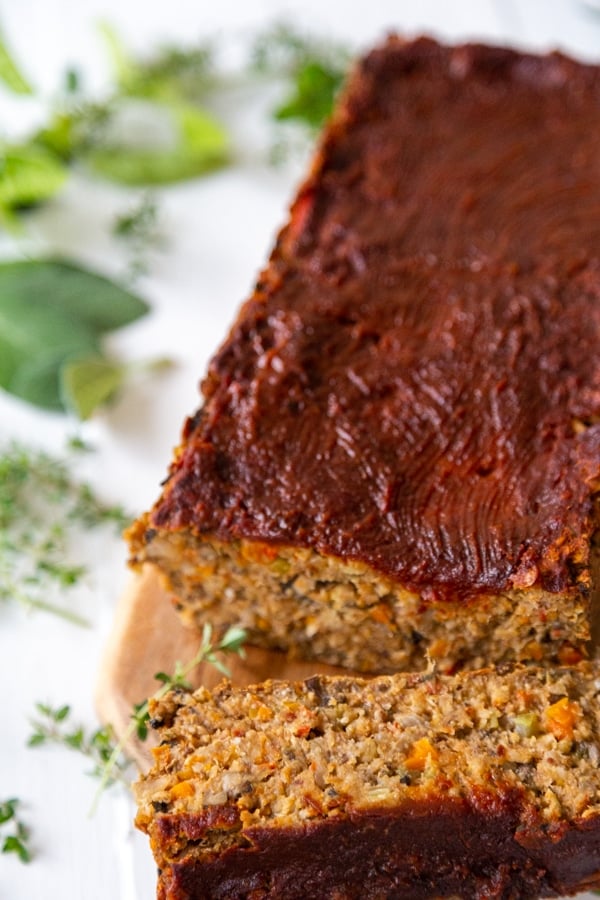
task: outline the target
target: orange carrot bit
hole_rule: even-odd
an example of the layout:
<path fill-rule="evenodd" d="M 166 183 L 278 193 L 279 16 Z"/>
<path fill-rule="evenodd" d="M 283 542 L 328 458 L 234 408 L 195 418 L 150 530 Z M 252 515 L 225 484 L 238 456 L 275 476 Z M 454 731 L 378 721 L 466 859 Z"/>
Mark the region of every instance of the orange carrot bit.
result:
<path fill-rule="evenodd" d="M 241 543 L 240 552 L 243 558 L 250 562 L 255 562 L 261 564 L 267 564 L 272 562 L 278 557 L 278 549 L 271 545 L 261 542 L 247 542 L 245 541 Z"/>
<path fill-rule="evenodd" d="M 408 756 L 404 764 L 407 769 L 413 771 L 423 771 L 428 764 L 436 764 L 438 760 L 438 752 L 426 736 L 418 740 L 414 743 Z"/>
<path fill-rule="evenodd" d="M 392 617 L 392 613 L 389 607 L 383 603 L 379 603 L 369 610 L 370 617 L 377 622 L 384 625 L 391 625 L 393 620 Z"/>
<path fill-rule="evenodd" d="M 580 714 L 580 709 L 578 704 L 564 697 L 546 709 L 544 716 L 546 727 L 558 740 L 569 739 L 573 739 L 573 730 Z"/>
<path fill-rule="evenodd" d="M 195 792 L 194 784 L 190 781 L 181 781 L 174 785 L 170 790 L 170 796 L 174 799 L 192 796 Z"/>

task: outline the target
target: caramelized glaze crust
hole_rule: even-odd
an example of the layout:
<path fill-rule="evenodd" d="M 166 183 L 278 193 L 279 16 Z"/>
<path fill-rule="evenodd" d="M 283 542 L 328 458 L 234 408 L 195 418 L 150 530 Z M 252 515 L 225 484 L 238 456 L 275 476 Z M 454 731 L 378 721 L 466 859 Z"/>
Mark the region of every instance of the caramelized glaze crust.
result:
<path fill-rule="evenodd" d="M 150 527 L 309 548 L 321 554 L 359 562 L 431 600 L 468 600 L 476 595 L 537 586 L 552 593 L 587 587 L 589 546 L 593 527 L 591 499 L 600 467 L 600 72 L 555 54 L 539 57 L 479 45 L 447 48 L 425 39 L 406 44 L 394 38 L 365 58 L 355 72 L 261 280 L 211 364 L 203 386 L 204 406 L 188 423 L 163 496 L 151 514 Z"/>

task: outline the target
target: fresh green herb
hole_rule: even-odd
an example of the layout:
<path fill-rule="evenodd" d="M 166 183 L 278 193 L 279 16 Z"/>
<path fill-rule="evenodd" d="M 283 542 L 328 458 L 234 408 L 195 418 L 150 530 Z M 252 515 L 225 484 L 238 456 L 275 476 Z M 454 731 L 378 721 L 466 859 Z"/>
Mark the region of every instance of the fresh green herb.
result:
<path fill-rule="evenodd" d="M 294 120 L 309 126 L 313 130 L 321 127 L 331 112 L 335 98 L 345 78 L 351 57 L 346 48 L 303 34 L 287 24 L 279 24 L 259 36 L 253 47 L 253 68 L 258 72 L 279 78 L 286 78 L 289 84 L 288 96 L 274 111 L 273 115 L 278 120 Z"/>
<path fill-rule="evenodd" d="M 58 260 L 33 260 L 0 264 L 0 387 L 33 404 L 53 410 L 62 410 L 66 408 L 61 388 L 61 372 L 70 360 L 102 357 L 101 339 L 104 334 L 134 321 L 147 312 L 147 304 L 129 291 L 101 276 L 67 262 Z"/>
<path fill-rule="evenodd" d="M 31 145 L 49 152 L 66 164 L 82 160 L 103 138 L 104 133 L 110 122 L 113 111 L 112 100 L 99 103 L 83 99 L 77 94 L 71 97 L 68 93 L 59 106 L 50 112 L 48 123 L 31 137 Z"/>
<path fill-rule="evenodd" d="M 101 176 L 129 185 L 161 185 L 197 176 L 225 164 L 228 158 L 228 138 L 225 130 L 215 117 L 196 105 L 210 66 L 211 53 L 207 46 L 186 52 L 171 48 L 160 52 L 148 61 L 139 61 L 130 56 L 114 30 L 105 24 L 102 29 L 115 69 L 116 91 L 102 104 L 85 101 L 76 92 L 74 101 L 69 91 L 61 105 L 53 114 L 50 123 L 34 137 L 35 143 L 56 154 L 66 162 L 79 161 Z"/>
<path fill-rule="evenodd" d="M 0 81 L 13 92 L 18 94 L 27 95 L 32 94 L 32 89 L 29 83 L 17 65 L 4 40 L 0 37 Z"/>
<path fill-rule="evenodd" d="M 228 140 L 226 131 L 211 115 L 184 102 L 159 103 L 154 100 L 122 104 L 123 115 L 119 126 L 86 154 L 85 163 L 95 172 L 104 177 L 130 186 L 163 185 L 201 175 L 223 165 L 228 158 Z M 136 112 L 136 121 L 127 129 L 127 112 Z M 140 135 L 144 135 L 143 143 L 140 142 Z"/>
<path fill-rule="evenodd" d="M 17 814 L 17 808 L 21 802 L 16 798 L 12 798 L 4 801 L 0 801 L 0 830 L 4 830 L 4 826 L 8 825 L 12 826 L 12 833 L 2 837 L 2 853 L 14 853 L 24 863 L 28 863 L 31 859 L 31 852 L 28 846 L 30 835 L 29 829 L 19 818 Z"/>
<path fill-rule="evenodd" d="M 172 366 L 172 361 L 167 358 L 159 358 L 148 361 L 129 363 L 120 363 L 114 360 L 100 357 L 90 357 L 86 359 L 67 361 L 61 369 L 61 394 L 65 407 L 72 410 L 82 422 L 89 418 L 97 408 L 111 401 L 118 393 L 133 373 L 142 371 L 151 372 L 161 371 Z"/>
<path fill-rule="evenodd" d="M 26 608 L 50 611 L 78 624 L 86 624 L 82 618 L 65 607 L 56 605 L 51 598 L 78 584 L 85 573 L 84 567 L 67 559 L 69 540 L 81 525 L 91 529 L 106 524 L 115 524 L 120 531 L 130 520 L 121 507 L 104 505 L 87 484 L 76 481 L 68 470 L 66 463 L 41 451 L 13 443 L 0 449 L 0 601 L 16 600 Z"/>
<path fill-rule="evenodd" d="M 148 261 L 148 256 L 150 252 L 163 246 L 164 238 L 160 227 L 157 202 L 155 198 L 149 193 L 144 193 L 136 204 L 115 217 L 111 230 L 112 235 L 125 246 L 129 252 L 129 279 L 134 282 L 139 276 L 147 273 L 149 268 Z"/>
<path fill-rule="evenodd" d="M 81 725 L 73 725 L 71 721 L 71 708 L 67 705 L 55 708 L 43 703 L 36 703 L 36 716 L 32 721 L 33 732 L 28 740 L 28 747 L 37 747 L 49 744 L 57 744 L 78 752 L 92 762 L 93 766 L 89 774 L 95 777 L 103 777 L 107 761 L 111 760 L 111 771 L 105 782 L 106 788 L 118 782 L 127 786 L 130 782 L 131 761 L 121 753 L 114 755 L 115 739 L 110 725 L 89 732 Z"/>
<path fill-rule="evenodd" d="M 5 224 L 12 225 L 14 212 L 22 210 L 46 200 L 55 195 L 63 185 L 67 174 L 64 165 L 50 152 L 41 147 L 31 145 L 10 145 L 0 146 L 0 215 Z"/>
<path fill-rule="evenodd" d="M 184 49 L 173 46 L 162 47 L 145 59 L 134 59 L 128 52 L 114 28 L 105 22 L 100 27 L 111 59 L 118 89 L 122 94 L 132 97 L 144 97 L 167 102 L 173 98 L 177 101 L 196 103 L 202 100 L 211 86 L 219 79 L 215 72 L 215 49 L 213 43 L 208 41 L 197 46 Z"/>
<path fill-rule="evenodd" d="M 177 662 L 173 676 L 161 671 L 154 676 L 162 685 L 151 699 L 157 701 L 163 697 L 172 689 L 192 689 L 187 677 L 201 662 L 207 662 L 215 667 L 227 677 L 231 674 L 219 655 L 225 653 L 235 653 L 242 657 L 246 654 L 242 645 L 246 639 L 246 633 L 240 626 L 231 626 L 217 642 L 213 644 L 213 628 L 208 622 L 204 624 L 201 643 L 198 652 L 185 666 Z M 106 762 L 101 775 L 101 780 L 94 804 L 94 809 L 103 790 L 113 780 L 113 770 L 122 756 L 124 747 L 134 734 L 141 740 L 146 740 L 148 731 L 150 700 L 146 700 L 134 706 L 130 725 Z"/>
<path fill-rule="evenodd" d="M 154 694 L 152 699 L 159 700 L 171 689 L 176 688 L 191 690 L 192 686 L 187 677 L 191 671 L 201 663 L 206 662 L 213 666 L 226 677 L 230 677 L 230 671 L 218 654 L 234 653 L 244 658 L 244 651 L 243 645 L 246 639 L 246 631 L 238 626 L 231 626 L 216 644 L 212 643 L 213 631 L 210 623 L 205 623 L 200 647 L 194 658 L 184 666 L 177 660 L 173 675 L 163 672 L 159 672 L 153 677 L 164 685 L 158 692 Z M 149 719 L 149 701 L 147 700 L 134 706 L 134 711 L 132 718 L 135 732 L 140 740 L 145 740 L 148 732 L 147 728 Z"/>

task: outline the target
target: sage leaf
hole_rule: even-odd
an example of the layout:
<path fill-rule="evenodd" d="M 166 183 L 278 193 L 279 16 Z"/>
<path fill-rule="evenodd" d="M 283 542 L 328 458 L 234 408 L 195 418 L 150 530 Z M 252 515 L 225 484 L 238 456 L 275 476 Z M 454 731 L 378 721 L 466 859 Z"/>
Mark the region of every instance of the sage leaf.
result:
<path fill-rule="evenodd" d="M 4 40 L 0 37 L 0 80 L 11 90 L 15 93 L 23 95 L 31 95 L 33 92 L 30 85 L 18 67 L 14 59 L 10 53 Z"/>
<path fill-rule="evenodd" d="M 61 374 L 65 364 L 71 360 L 101 356 L 101 335 L 130 323 L 148 311 L 148 305 L 138 297 L 103 277 L 63 261 L 24 261 L 0 264 L 0 387 L 30 403 L 51 410 L 66 409 Z"/>
<path fill-rule="evenodd" d="M 100 357 L 89 357 L 91 358 L 73 360 L 64 364 L 61 370 L 61 392 L 64 405 L 75 413 L 80 420 L 87 420 L 97 408 L 113 399 L 123 385 L 127 372 L 127 367 L 111 359 Z"/>
<path fill-rule="evenodd" d="M 18 367 L 8 386 L 10 392 L 21 399 L 41 408 L 57 411 L 65 410 L 61 380 L 61 372 L 66 361 L 75 353 L 80 353 L 84 350 L 81 345 L 74 348 L 45 353 L 36 358 L 23 363 Z M 95 344 L 90 344 L 88 348 L 90 352 L 99 351 Z"/>
<path fill-rule="evenodd" d="M 59 191 L 67 176 L 66 168 L 56 157 L 45 150 L 31 145 L 8 146 L 0 150 L 0 208 L 9 210 L 27 207 L 48 199 Z"/>
<path fill-rule="evenodd" d="M 5 298 L 0 295 L 0 386 L 21 399 L 43 408 L 56 410 L 62 407 L 58 375 L 63 362 L 74 354 L 90 353 L 98 350 L 98 339 L 92 330 L 54 308 L 32 307 Z"/>
<path fill-rule="evenodd" d="M 149 307 L 145 301 L 105 277 L 63 260 L 27 260 L 0 264 L 0 318 L 5 304 L 17 304 L 27 308 L 29 315 L 34 310 L 50 307 L 97 334 L 111 331 L 129 324 L 147 313 Z M 0 336 L 4 333 L 0 323 Z"/>
<path fill-rule="evenodd" d="M 114 137 L 111 143 L 93 149 L 86 155 L 86 161 L 92 170 L 103 177 L 132 186 L 157 185 L 166 184 L 195 177 L 225 164 L 228 157 L 228 140 L 227 133 L 219 122 L 206 112 L 185 103 L 172 104 L 148 103 L 148 107 L 154 107 L 154 114 L 162 116 L 171 132 L 171 139 L 153 148 L 146 145 L 142 147 L 117 141 Z"/>

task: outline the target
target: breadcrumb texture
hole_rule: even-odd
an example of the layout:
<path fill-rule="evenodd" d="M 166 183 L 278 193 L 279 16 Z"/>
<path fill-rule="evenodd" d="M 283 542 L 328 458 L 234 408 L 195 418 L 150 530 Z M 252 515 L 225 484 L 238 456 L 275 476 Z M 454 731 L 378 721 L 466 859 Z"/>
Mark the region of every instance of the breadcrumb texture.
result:
<path fill-rule="evenodd" d="M 226 683 L 212 691 L 172 693 L 151 707 L 152 724 L 160 733 L 154 767 L 135 786 L 139 808 L 136 823 L 149 834 L 160 873 L 159 897 L 169 900 L 198 900 L 202 898 L 400 898 L 522 898 L 565 895 L 600 885 L 600 664 L 583 663 L 571 668 L 506 667 L 448 676 L 434 674 L 381 676 L 371 680 L 315 677 L 301 683 L 271 682 L 240 690 Z"/>
<path fill-rule="evenodd" d="M 130 532 L 133 562 L 158 565 L 186 620 L 202 624 L 207 615 L 223 624 L 243 620 L 253 642 L 365 671 L 424 667 L 427 652 L 444 668 L 505 658 L 573 661 L 582 655 L 589 632 L 590 549 L 596 525 L 593 507 L 600 465 L 600 69 L 554 54 L 539 56 L 477 45 L 448 48 L 426 39 L 407 43 L 394 37 L 359 62 L 320 145 L 311 173 L 302 186 L 267 267 L 207 371 L 201 408 L 187 423 L 162 496 Z"/>

